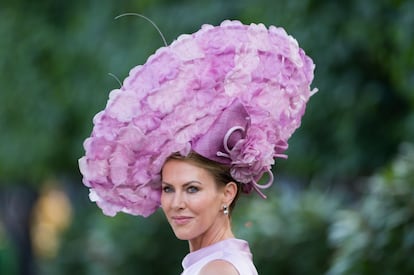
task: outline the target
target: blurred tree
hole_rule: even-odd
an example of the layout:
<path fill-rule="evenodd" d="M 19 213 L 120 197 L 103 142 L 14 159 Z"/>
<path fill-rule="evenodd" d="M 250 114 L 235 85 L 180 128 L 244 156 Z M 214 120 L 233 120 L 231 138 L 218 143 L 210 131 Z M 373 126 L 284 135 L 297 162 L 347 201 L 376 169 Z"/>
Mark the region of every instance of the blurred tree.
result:
<path fill-rule="evenodd" d="M 294 191 L 283 185 L 279 185 L 278 192 L 271 193 L 268 200 L 253 199 L 241 209 L 237 209 L 237 214 L 234 218 L 237 234 L 250 241 L 255 263 L 260 274 L 324 274 L 330 265 L 330 257 L 334 251 L 329 244 L 327 236 L 332 219 L 344 200 L 337 194 L 325 194 L 315 190 L 306 192 Z"/>
<path fill-rule="evenodd" d="M 256 22 L 285 27 L 316 62 L 315 85 L 320 91 L 310 102 L 302 126 L 291 140 L 288 152 L 291 160 L 277 163 L 277 172 L 304 184 L 310 183 L 324 188 L 341 186 L 345 189 L 359 188 L 360 179 L 370 175 L 392 158 L 401 142 L 414 140 L 414 28 L 414 1 L 404 0 L 329 1 L 211 0 L 191 1 L 187 0 L 103 1 L 52 1 L 2 0 L 0 4 L 0 113 L 0 178 L 1 216 L 6 228 L 16 228 L 4 217 L 30 217 L 31 203 L 10 207 L 11 198 L 19 198 L 27 202 L 34 201 L 39 187 L 50 177 L 69 178 L 69 182 L 81 185 L 76 160 L 83 154 L 82 141 L 90 134 L 93 115 L 104 108 L 109 91 L 118 87 L 117 82 L 106 74 L 110 71 L 122 80 L 133 66 L 144 63 L 147 57 L 163 44 L 159 35 L 146 20 L 134 18 L 112 19 L 117 15 L 127 12 L 139 12 L 153 19 L 160 27 L 169 43 L 181 33 L 194 33 L 203 23 L 218 24 L 225 19 L 238 19 L 245 23 Z M 317 225 L 303 224 L 303 232 L 310 228 L 324 231 L 327 220 L 322 215 Z M 99 219 L 83 210 L 75 213 L 75 220 Z M 128 248 L 130 242 L 124 240 L 117 249 Z M 321 256 L 329 252 L 329 248 L 322 248 Z M 27 227 L 20 237 L 28 236 Z M 105 222 L 101 229 L 90 230 L 108 230 Z M 25 248 L 30 247 L 30 240 L 26 240 Z M 114 224 L 123 222 L 115 217 Z M 80 225 L 75 222 L 73 230 Z M 289 249 L 289 242 L 283 249 Z"/>
<path fill-rule="evenodd" d="M 383 274 L 387 275 L 402 274 L 414 274 L 414 263 L 410 259 L 414 249 L 414 144 L 404 144 L 401 149 L 401 155 L 388 167 L 370 179 L 365 199 L 354 209 L 339 211 L 333 224 L 329 235 L 332 244 L 336 251 L 332 264 L 327 275 L 364 274 Z"/>
<path fill-rule="evenodd" d="M 414 16 L 410 11 L 413 7 L 413 1 L 389 1 L 385 0 L 369 1 L 309 1 L 297 3 L 302 9 L 297 8 L 298 13 L 288 13 L 296 23 L 292 31 L 316 61 L 315 85 L 320 91 L 311 101 L 301 129 L 293 137 L 289 154 L 294 161 L 283 162 L 283 170 L 305 177 L 308 182 L 337 186 L 342 185 L 350 188 L 358 182 L 358 178 L 365 177 L 389 161 L 394 155 L 400 143 L 404 141 L 414 140 L 413 130 L 414 58 L 414 33 L 411 27 L 414 23 Z"/>
<path fill-rule="evenodd" d="M 17 269 L 18 263 L 17 254 L 15 250 L 16 250 L 14 245 L 11 241 L 4 227 L 3 223 L 0 222 L 0 274 L 17 274 L 18 268 Z"/>

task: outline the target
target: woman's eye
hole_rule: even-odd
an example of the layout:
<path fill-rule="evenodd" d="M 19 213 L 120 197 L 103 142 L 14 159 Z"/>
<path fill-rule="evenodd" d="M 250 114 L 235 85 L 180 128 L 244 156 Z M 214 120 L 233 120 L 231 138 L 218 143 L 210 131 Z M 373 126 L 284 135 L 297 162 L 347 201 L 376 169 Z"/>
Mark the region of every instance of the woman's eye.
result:
<path fill-rule="evenodd" d="M 191 186 L 189 187 L 188 187 L 187 191 L 190 193 L 195 193 L 199 191 L 199 189 L 197 187 Z"/>
<path fill-rule="evenodd" d="M 164 186 L 162 189 L 164 193 L 171 193 L 172 192 L 172 188 L 168 186 Z"/>

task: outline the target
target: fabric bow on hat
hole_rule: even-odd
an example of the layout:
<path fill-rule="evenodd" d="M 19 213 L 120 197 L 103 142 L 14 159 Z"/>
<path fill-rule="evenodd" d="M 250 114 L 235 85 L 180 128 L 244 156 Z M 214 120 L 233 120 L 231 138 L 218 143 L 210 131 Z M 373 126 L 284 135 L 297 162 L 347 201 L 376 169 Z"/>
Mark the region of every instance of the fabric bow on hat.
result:
<path fill-rule="evenodd" d="M 241 190 L 248 194 L 254 188 L 264 199 L 266 196 L 259 189 L 270 187 L 273 182 L 273 175 L 269 167 L 273 162 L 273 157 L 269 154 L 268 164 L 260 158 L 265 152 L 260 152 L 261 149 L 266 150 L 273 151 L 273 148 L 261 148 L 257 142 L 249 140 L 246 134 L 249 130 L 250 122 L 250 117 L 242 104 L 237 98 L 233 103 L 224 110 L 213 123 L 210 129 L 200 137 L 191 143 L 191 149 L 205 158 L 231 166 L 231 174 L 233 178 L 243 184 Z M 268 172 L 270 176 L 268 183 L 264 185 L 259 185 L 256 180 L 260 179 L 264 172 Z"/>

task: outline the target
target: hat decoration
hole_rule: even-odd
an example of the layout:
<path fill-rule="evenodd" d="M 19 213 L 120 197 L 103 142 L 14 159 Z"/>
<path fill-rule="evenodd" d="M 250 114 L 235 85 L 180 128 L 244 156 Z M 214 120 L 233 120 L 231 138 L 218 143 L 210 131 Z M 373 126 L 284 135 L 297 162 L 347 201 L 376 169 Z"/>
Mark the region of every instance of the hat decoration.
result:
<path fill-rule="evenodd" d="M 93 120 L 94 126 L 91 136 L 84 141 L 85 156 L 78 160 L 84 183 L 90 190 L 90 199 L 96 202 L 106 215 L 113 216 L 119 211 L 134 215 L 149 216 L 160 206 L 161 188 L 161 170 L 166 159 L 173 153 L 187 154 L 194 151 L 210 159 L 230 166 L 233 178 L 241 183 L 245 193 L 255 190 L 264 197 L 260 190 L 268 187 L 274 182 L 271 170 L 275 157 L 286 158 L 284 152 L 288 146 L 288 139 L 299 126 L 309 98 L 316 90 L 311 90 L 310 85 L 313 79 L 314 63 L 298 45 L 297 41 L 286 33 L 284 29 L 271 26 L 267 28 L 262 24 L 245 25 L 238 21 L 225 21 L 218 26 L 205 25 L 198 31 L 190 35 L 182 35 L 170 45 L 159 49 L 145 63 L 132 69 L 120 88 L 111 92 L 105 109 L 97 114 Z M 258 182 L 264 173 L 271 175 L 268 183 L 259 186 Z"/>

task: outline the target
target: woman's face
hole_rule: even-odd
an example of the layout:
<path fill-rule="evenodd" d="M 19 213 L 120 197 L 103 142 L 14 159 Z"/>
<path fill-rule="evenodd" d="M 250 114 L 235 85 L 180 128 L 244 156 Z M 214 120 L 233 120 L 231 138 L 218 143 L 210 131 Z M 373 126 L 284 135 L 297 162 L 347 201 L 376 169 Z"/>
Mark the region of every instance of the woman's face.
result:
<path fill-rule="evenodd" d="M 223 218 L 223 214 L 222 210 L 225 198 L 224 193 L 216 184 L 211 174 L 206 170 L 186 161 L 182 160 L 171 159 L 166 162 L 162 171 L 162 185 L 161 206 L 177 238 L 184 240 L 192 240 L 215 231 L 219 225 L 220 217 Z"/>

